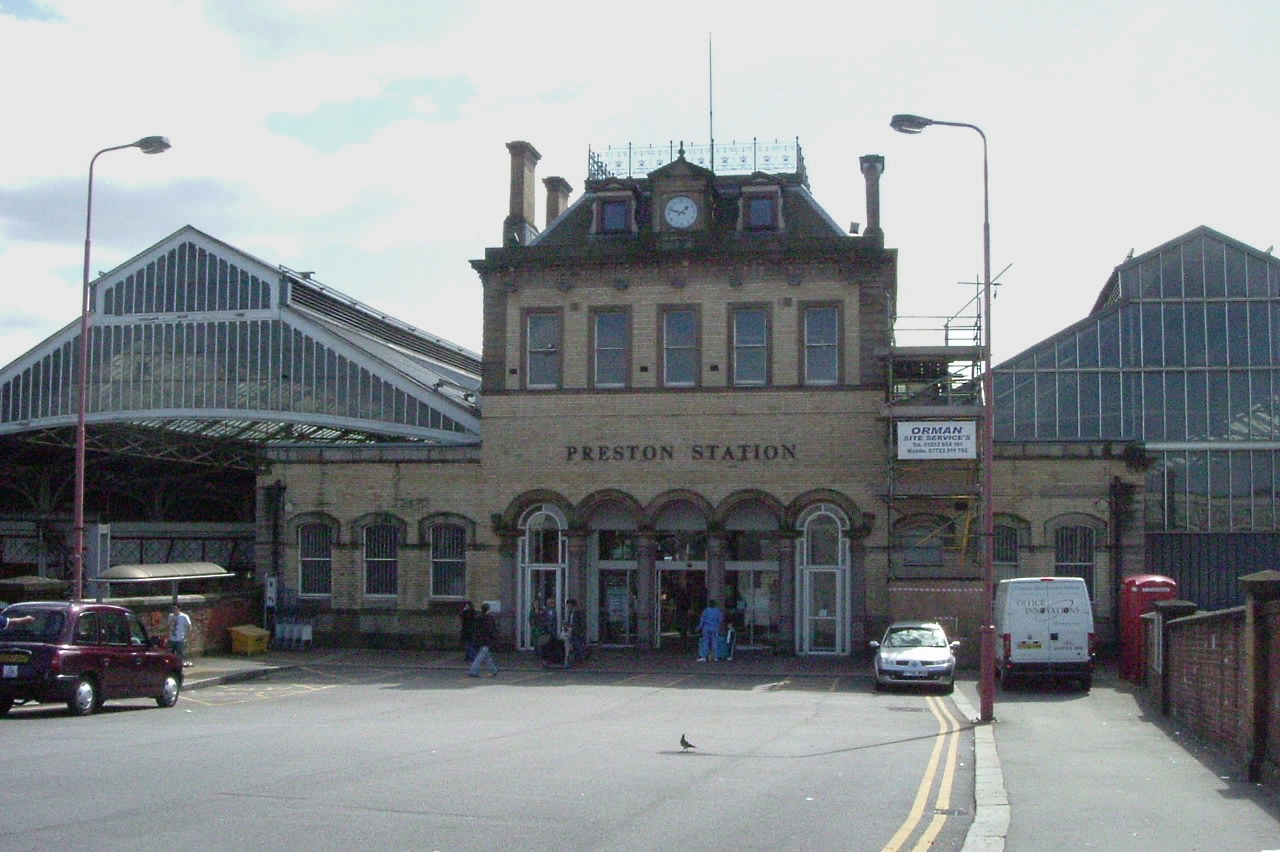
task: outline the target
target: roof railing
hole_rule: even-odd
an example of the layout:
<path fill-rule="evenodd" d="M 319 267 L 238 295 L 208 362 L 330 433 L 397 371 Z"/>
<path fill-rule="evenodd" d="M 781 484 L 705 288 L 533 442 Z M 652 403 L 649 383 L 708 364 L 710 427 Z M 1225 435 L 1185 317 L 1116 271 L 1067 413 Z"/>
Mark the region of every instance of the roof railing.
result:
<path fill-rule="evenodd" d="M 664 145 L 640 145 L 610 146 L 600 151 L 588 148 L 588 180 L 643 177 L 683 155 L 687 161 L 720 174 L 749 174 L 758 171 L 777 174 L 804 174 L 803 156 L 798 138 L 793 142 L 763 142 L 754 138 L 749 142 L 715 142 L 703 145 L 671 141 Z"/>

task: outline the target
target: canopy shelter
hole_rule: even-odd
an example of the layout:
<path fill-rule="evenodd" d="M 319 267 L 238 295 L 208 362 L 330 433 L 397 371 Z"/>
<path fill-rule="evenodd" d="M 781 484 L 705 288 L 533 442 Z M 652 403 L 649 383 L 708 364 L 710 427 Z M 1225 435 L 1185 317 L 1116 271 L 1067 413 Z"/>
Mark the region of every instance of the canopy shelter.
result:
<path fill-rule="evenodd" d="M 271 264 L 187 225 L 90 283 L 86 373 L 80 374 L 81 329 L 77 318 L 7 366 L 0 364 L 0 519 L 21 522 L 23 538 L 38 539 L 34 524 L 62 525 L 72 516 L 80 391 L 85 397 L 85 514 L 103 523 L 241 523 L 253 520 L 256 503 L 255 482 L 265 448 L 338 448 L 377 445 L 424 445 L 442 448 L 479 447 L 481 356 L 408 324 L 320 283 L 310 274 Z M 72 544 L 49 556 L 70 569 Z M 0 566 L 11 550 L 0 533 Z M 210 558 L 198 551 L 185 558 Z"/>
<path fill-rule="evenodd" d="M 101 572 L 96 581 L 100 583 L 146 583 L 162 581 L 170 581 L 173 599 L 177 604 L 179 584 L 184 581 L 235 577 L 233 573 L 214 563 L 208 562 L 185 562 L 183 563 L 159 563 L 115 565 Z"/>
<path fill-rule="evenodd" d="M 243 449 L 271 445 L 346 445 L 376 443 L 479 444 L 479 355 L 384 314 L 312 279 L 311 274 L 271 265 L 188 226 L 100 277 L 91 285 L 89 363 L 85 386 L 91 445 L 102 434 L 114 436 L 111 451 L 208 463 L 208 444 L 227 443 Z M 50 444 L 50 430 L 73 430 L 77 417 L 79 325 L 76 320 L 0 371 L 0 435 L 44 435 L 38 440 Z M 168 446 L 154 438 L 168 433 Z"/>
<path fill-rule="evenodd" d="M 0 580 L 0 601 L 9 603 L 23 601 L 45 599 L 51 597 L 59 598 L 64 595 L 69 585 L 66 581 L 34 575 L 26 575 Z"/>

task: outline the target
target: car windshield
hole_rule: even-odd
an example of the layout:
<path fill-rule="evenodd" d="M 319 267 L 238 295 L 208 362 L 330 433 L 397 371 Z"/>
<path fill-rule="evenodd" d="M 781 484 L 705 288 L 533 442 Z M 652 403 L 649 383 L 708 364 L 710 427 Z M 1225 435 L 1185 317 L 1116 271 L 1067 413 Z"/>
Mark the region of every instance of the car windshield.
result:
<path fill-rule="evenodd" d="M 36 620 L 32 623 L 10 624 L 0 632 L 0 638 L 23 641 L 51 641 L 57 638 L 61 632 L 65 617 L 64 611 L 59 609 L 46 609 L 23 607 L 12 607 L 4 611 L 4 615 L 10 618 L 34 616 Z"/>
<path fill-rule="evenodd" d="M 897 648 L 912 647 L 946 647 L 947 643 L 944 635 L 941 631 L 934 628 L 913 627 L 891 630 L 887 635 L 883 643 L 885 647 Z"/>

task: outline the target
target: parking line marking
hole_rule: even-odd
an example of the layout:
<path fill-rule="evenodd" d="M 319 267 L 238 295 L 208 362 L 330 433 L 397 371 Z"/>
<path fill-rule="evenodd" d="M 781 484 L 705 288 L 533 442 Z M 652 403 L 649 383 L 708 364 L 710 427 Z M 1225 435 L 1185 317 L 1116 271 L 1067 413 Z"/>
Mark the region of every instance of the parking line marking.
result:
<path fill-rule="evenodd" d="M 959 727 L 949 712 L 944 713 L 946 708 L 940 700 L 930 695 L 927 699 L 928 706 L 939 726 L 939 730 L 915 798 L 904 822 L 886 845 L 882 848 L 881 852 L 899 852 L 920 823 L 937 777 L 939 764 L 945 746 L 949 745 L 947 763 L 943 776 L 943 786 L 939 791 L 940 799 L 945 789 L 946 799 L 949 803 L 951 786 L 957 755 L 956 744 L 959 738 Z M 945 822 L 946 816 L 936 815 L 925 833 L 931 841 Z M 914 850 L 927 849 L 929 844 L 923 837 Z"/>
<path fill-rule="evenodd" d="M 942 780 L 935 803 L 935 811 L 949 809 L 953 782 L 956 768 L 959 737 L 959 724 L 942 700 L 931 698 L 931 708 L 939 718 L 944 715 L 947 728 L 948 754 Z M 912 852 L 927 852 L 940 832 L 948 817 L 945 813 L 936 813 L 914 848 Z"/>

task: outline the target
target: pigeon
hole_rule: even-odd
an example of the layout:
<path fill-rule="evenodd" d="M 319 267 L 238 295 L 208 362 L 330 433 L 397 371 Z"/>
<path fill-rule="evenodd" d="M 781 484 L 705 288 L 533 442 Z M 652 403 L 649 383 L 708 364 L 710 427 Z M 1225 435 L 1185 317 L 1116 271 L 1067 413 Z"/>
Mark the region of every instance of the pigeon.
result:
<path fill-rule="evenodd" d="M 684 734 L 682 734 L 680 740 L 680 744 L 682 751 L 686 751 L 691 748 L 696 748 L 696 746 L 689 742 L 686 738 Z"/>

